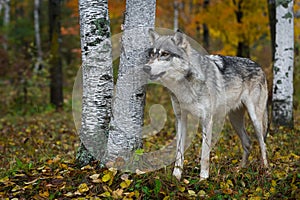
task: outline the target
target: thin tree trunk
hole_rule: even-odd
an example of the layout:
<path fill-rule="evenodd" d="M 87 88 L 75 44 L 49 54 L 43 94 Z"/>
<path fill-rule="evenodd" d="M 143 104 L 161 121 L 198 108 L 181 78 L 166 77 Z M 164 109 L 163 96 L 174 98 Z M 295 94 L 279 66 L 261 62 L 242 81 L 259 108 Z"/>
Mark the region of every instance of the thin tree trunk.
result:
<path fill-rule="evenodd" d="M 4 0 L 4 10 L 5 8 L 4 14 L 4 18 L 3 22 L 6 27 L 9 23 L 10 21 L 10 0 Z"/>
<path fill-rule="evenodd" d="M 275 55 L 275 60 L 273 70 L 274 77 L 273 82 L 273 90 L 272 103 L 273 111 L 272 109 L 273 122 L 276 126 L 280 125 L 284 126 L 293 127 L 293 78 L 294 46 L 294 33 L 293 0 L 286 1 L 276 0 L 276 33 L 275 40 L 276 44 Z"/>
<path fill-rule="evenodd" d="M 142 77 L 141 73 L 143 65 L 146 63 L 146 51 L 150 46 L 148 31 L 149 29 L 154 27 L 156 2 L 155 0 L 142 1 L 130 0 L 126 0 L 126 10 L 124 26 L 124 31 L 122 37 L 122 48 L 118 78 L 116 89 L 116 94 L 113 109 L 113 116 L 111 124 L 111 130 L 109 134 L 107 155 L 106 157 L 106 161 L 115 161 L 118 157 L 122 157 L 126 161 L 130 153 L 142 146 L 142 134 L 143 116 L 145 93 L 143 88 L 136 90 L 135 89 L 140 88 L 145 77 Z"/>
<path fill-rule="evenodd" d="M 105 152 L 107 143 L 109 122 L 111 117 L 111 108 L 113 93 L 112 49 L 112 46 L 110 38 L 110 24 L 108 10 L 108 4 L 107 0 L 79 0 L 80 24 L 81 39 L 82 61 L 83 94 L 82 101 L 82 119 L 80 137 L 83 144 L 77 153 L 76 159 L 78 164 L 85 165 L 94 159 L 101 160 Z"/>
<path fill-rule="evenodd" d="M 275 53 L 275 34 L 276 18 L 276 4 L 275 0 L 267 0 L 268 4 L 269 21 L 270 28 L 271 42 L 272 56 L 272 60 L 274 63 Z"/>
<path fill-rule="evenodd" d="M 4 2 L 3 0 L 0 0 L 0 15 L 1 15 Z"/>
<path fill-rule="evenodd" d="M 7 29 L 9 25 L 10 21 L 10 0 L 3 0 L 4 6 L 4 17 L 3 24 L 5 28 L 6 26 L 6 32 L 4 36 L 4 40 L 3 47 L 6 51 L 8 48 L 8 33 L 7 35 L 8 30 Z"/>
<path fill-rule="evenodd" d="M 239 39 L 237 49 L 237 56 L 242 57 L 250 57 L 250 49 L 248 41 L 246 41 L 246 37 L 245 39 L 243 35 L 242 38 Z M 235 11 L 236 17 L 238 23 L 240 24 L 244 23 L 242 21 L 244 14 L 242 8 L 243 0 L 233 0 L 234 5 L 237 7 L 237 10 Z"/>
<path fill-rule="evenodd" d="M 204 23 L 203 26 L 203 44 L 205 49 L 209 52 L 209 46 L 210 48 L 209 40 L 210 36 L 209 35 L 209 29 L 206 23 Z M 209 5 L 209 0 L 205 0 L 203 4 L 204 11 L 205 10 L 207 10 L 207 8 Z"/>
<path fill-rule="evenodd" d="M 55 105 L 56 109 L 58 110 L 62 109 L 63 103 L 63 93 L 62 86 L 63 88 L 62 72 L 61 49 L 61 34 L 60 30 L 61 26 L 60 22 L 61 18 L 61 1 L 59 0 L 49 0 L 49 26 L 50 46 L 51 44 L 50 51 L 51 55 L 50 62 L 50 102 Z"/>
<path fill-rule="evenodd" d="M 178 0 L 175 0 L 174 3 L 174 26 L 173 24 L 174 28 L 174 31 L 177 31 L 179 28 L 178 22 L 179 14 L 179 4 Z"/>
<path fill-rule="evenodd" d="M 35 35 L 35 39 L 37 51 L 37 63 L 36 61 L 34 71 L 36 72 L 41 68 L 42 62 L 42 56 L 43 54 L 41 46 L 40 28 L 40 19 L 39 15 L 40 11 L 40 0 L 35 0 L 34 3 L 34 21 Z"/>

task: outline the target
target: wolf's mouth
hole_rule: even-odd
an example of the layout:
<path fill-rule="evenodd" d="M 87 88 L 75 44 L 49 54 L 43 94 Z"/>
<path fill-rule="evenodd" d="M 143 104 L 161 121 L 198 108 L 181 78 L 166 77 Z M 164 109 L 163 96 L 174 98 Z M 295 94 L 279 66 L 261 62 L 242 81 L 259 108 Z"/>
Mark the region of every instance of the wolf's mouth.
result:
<path fill-rule="evenodd" d="M 160 77 L 164 75 L 166 72 L 164 71 L 160 73 L 155 75 L 150 75 L 150 80 L 155 80 Z"/>

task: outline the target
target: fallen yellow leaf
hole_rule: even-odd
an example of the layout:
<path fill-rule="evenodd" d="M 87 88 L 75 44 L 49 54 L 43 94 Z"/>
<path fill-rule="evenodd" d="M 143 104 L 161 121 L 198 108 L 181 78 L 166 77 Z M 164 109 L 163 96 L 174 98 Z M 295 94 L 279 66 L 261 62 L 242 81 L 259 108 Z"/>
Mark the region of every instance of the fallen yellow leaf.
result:
<path fill-rule="evenodd" d="M 188 194 L 191 196 L 196 196 L 196 195 L 195 191 L 191 190 L 188 190 Z"/>
<path fill-rule="evenodd" d="M 78 186 L 78 190 L 80 193 L 84 193 L 90 190 L 89 189 L 89 188 L 87 184 L 85 183 L 83 183 Z"/>
<path fill-rule="evenodd" d="M 110 197 L 111 196 L 110 192 L 107 191 L 101 194 L 99 195 L 102 197 Z"/>
<path fill-rule="evenodd" d="M 122 189 L 129 187 L 132 181 L 127 179 L 128 180 L 122 181 L 120 185 Z"/>
<path fill-rule="evenodd" d="M 111 175 L 112 174 L 108 173 L 106 174 L 102 177 L 102 181 L 105 182 L 109 181 L 111 179 Z"/>
<path fill-rule="evenodd" d="M 178 186 L 178 190 L 181 192 L 184 192 L 185 191 L 185 187 L 183 186 Z"/>

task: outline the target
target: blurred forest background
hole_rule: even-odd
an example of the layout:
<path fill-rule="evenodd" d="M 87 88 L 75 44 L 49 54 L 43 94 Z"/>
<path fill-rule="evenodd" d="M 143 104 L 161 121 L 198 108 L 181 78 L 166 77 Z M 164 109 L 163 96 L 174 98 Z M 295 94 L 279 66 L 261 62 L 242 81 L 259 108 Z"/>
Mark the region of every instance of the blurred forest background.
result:
<path fill-rule="evenodd" d="M 25 1 L 10 0 L 9 18 L 7 21 L 5 6 L 0 9 L 0 39 L 1 43 L 0 52 L 0 88 L 1 92 L 0 107 L 0 115 L 22 115 L 31 114 L 53 108 L 50 103 L 49 76 L 52 43 L 49 38 L 49 16 L 48 1 L 40 1 L 39 14 L 39 32 L 41 39 L 41 48 L 38 47 L 35 37 L 36 33 L 34 15 L 35 8 L 34 1 L 24 0 Z M 179 1 L 168 0 L 164 1 L 157 1 L 156 27 L 174 29 L 174 7 L 178 8 L 178 28 L 199 42 L 211 54 L 236 55 L 249 57 L 262 65 L 268 76 L 270 85 L 272 81 L 272 55 L 267 0 L 258 0 L 244 1 L 240 5 L 239 1 L 225 0 L 221 1 L 217 0 L 183 0 Z M 75 75 L 81 64 L 78 6 L 78 0 L 63 0 L 61 7 L 61 52 L 63 75 L 63 96 L 65 109 L 71 109 L 71 93 Z M 300 1 L 296 0 L 294 5 L 295 17 L 295 74 L 295 106 L 297 107 L 300 96 L 297 92 L 300 86 L 299 81 L 299 64 L 300 24 Z M 112 34 L 120 33 L 125 9 L 125 0 L 110 0 L 109 7 Z"/>
<path fill-rule="evenodd" d="M 267 141 L 270 172 L 259 166 L 260 155 L 258 145 L 254 142 L 249 168 L 237 171 L 238 161 L 241 156 L 241 145 L 238 136 L 231 134 L 232 129 L 225 125 L 222 138 L 212 153 L 211 176 L 208 181 L 199 182 L 199 144 L 193 144 L 187 152 L 185 163 L 185 172 L 182 182 L 176 182 L 171 176 L 172 166 L 152 173 L 126 176 L 111 169 L 98 169 L 97 164 L 81 168 L 75 166 L 75 153 L 80 144 L 72 118 L 72 91 L 76 74 L 81 64 L 81 59 L 78 0 L 52 0 L 61 3 L 60 31 L 61 35 L 58 39 L 61 47 L 60 54 L 62 74 L 63 105 L 54 106 L 50 95 L 51 73 L 53 66 L 53 52 L 57 50 L 57 44 L 53 39 L 53 22 L 48 0 L 0 0 L 0 155 L 0 197 L 27 199 L 64 199 L 74 197 L 87 198 L 91 196 L 106 197 L 113 199 L 193 199 L 196 197 L 218 199 L 299 199 L 300 189 L 299 159 L 300 145 L 299 141 L 300 115 L 299 110 L 300 92 L 300 0 L 294 0 L 295 25 L 294 112 L 295 127 L 291 130 L 283 127 L 270 130 Z M 156 27 L 174 29 L 174 7 L 178 8 L 178 28 L 197 41 L 211 54 L 237 55 L 251 58 L 262 66 L 268 77 L 270 95 L 272 87 L 272 54 L 268 8 L 268 0 L 157 0 L 156 15 Z M 126 0 L 108 0 L 112 35 L 121 32 Z M 144 145 L 146 150 L 155 150 L 165 144 L 175 134 L 174 117 L 158 135 L 147 140 Z M 169 98 L 161 88 L 153 88 L 150 100 L 155 103 L 170 104 Z M 114 62 L 114 69 L 118 68 L 118 62 Z M 37 15 L 39 19 L 38 29 L 36 25 Z M 248 132 L 253 132 L 252 128 L 247 128 Z M 37 39 L 40 35 L 40 47 Z M 10 2 L 8 7 L 4 2 Z M 200 140 L 200 133 L 196 139 Z M 145 118 L 147 124 L 149 119 Z"/>

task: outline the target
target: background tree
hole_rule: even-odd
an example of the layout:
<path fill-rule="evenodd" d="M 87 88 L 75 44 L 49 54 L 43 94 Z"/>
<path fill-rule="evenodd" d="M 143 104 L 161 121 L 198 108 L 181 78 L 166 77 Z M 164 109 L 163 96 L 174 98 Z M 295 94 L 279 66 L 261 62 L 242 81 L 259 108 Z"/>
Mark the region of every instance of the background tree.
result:
<path fill-rule="evenodd" d="M 37 60 L 35 64 L 35 71 L 38 71 L 42 63 L 42 58 L 43 54 L 41 44 L 40 27 L 40 0 L 34 0 L 34 21 L 35 37 L 35 41 L 37 52 Z"/>
<path fill-rule="evenodd" d="M 280 0 L 276 0 L 276 18 L 275 41 L 276 45 L 275 52 L 275 60 L 273 70 L 274 77 L 273 82 L 272 109 L 273 121 L 275 125 L 293 126 L 293 91 L 294 50 L 294 28 L 293 5 L 293 0 L 282 1 Z"/>
<path fill-rule="evenodd" d="M 241 31 L 238 42 L 237 51 L 236 55 L 240 57 L 250 57 L 250 53 L 249 42 L 246 37 L 246 33 L 242 32 Z M 244 14 L 243 7 L 244 0 L 232 0 L 235 7 L 235 13 L 237 22 L 239 27 L 241 27 L 243 24 L 243 18 Z"/>
<path fill-rule="evenodd" d="M 203 28 L 203 46 L 208 52 L 209 50 L 209 30 L 208 26 L 206 22 L 204 22 L 202 26 Z M 207 8 L 208 8 L 210 0 L 204 0 L 203 4 L 203 8 L 205 12 Z"/>
<path fill-rule="evenodd" d="M 80 165 L 86 165 L 95 157 L 100 160 L 106 148 L 107 139 L 105 140 L 108 129 L 111 113 L 111 105 L 113 94 L 113 86 L 112 57 L 112 46 L 110 38 L 110 23 L 108 11 L 108 4 L 107 0 L 89 0 L 79 0 L 81 42 L 82 60 L 83 95 L 82 100 L 82 122 L 80 134 L 81 134 L 81 139 L 85 141 L 85 145 L 87 149 L 94 153 L 93 156 L 88 153 L 82 145 L 81 148 L 77 153 L 77 159 Z M 95 147 L 99 147 L 99 149 L 94 149 Z"/>
<path fill-rule="evenodd" d="M 202 0 L 200 6 L 190 15 L 188 14 L 189 9 L 185 9 L 185 16 L 191 16 L 189 20 L 185 20 L 182 22 L 187 23 L 185 30 L 188 34 L 196 36 L 197 31 L 197 27 L 200 24 L 207 24 L 207 28 L 209 28 L 209 37 L 211 38 L 209 46 L 213 53 L 228 55 L 236 55 L 250 57 L 254 57 L 254 50 L 261 48 L 260 44 L 266 39 L 269 34 L 267 11 L 267 3 L 260 0 L 244 1 L 246 0 L 226 0 L 222 1 L 216 0 L 209 0 L 209 2 Z M 205 28 L 201 27 L 202 37 L 195 37 L 199 40 L 204 40 Z M 196 6 L 199 2 L 197 1 L 192 3 Z M 206 45 L 204 41 L 202 45 Z"/>
<path fill-rule="evenodd" d="M 275 51 L 275 34 L 276 18 L 276 0 L 267 0 L 268 4 L 269 23 L 270 27 L 271 44 L 272 56 L 272 60 L 274 63 Z"/>
<path fill-rule="evenodd" d="M 63 106 L 63 77 L 62 70 L 61 47 L 61 0 L 49 0 L 49 26 L 50 48 L 50 62 L 49 60 L 50 68 L 50 102 L 55 105 L 56 109 L 61 109 Z"/>
<path fill-rule="evenodd" d="M 4 15 L 3 24 L 5 28 L 6 26 L 6 34 L 4 36 L 4 41 L 3 46 L 6 51 L 8 47 L 8 37 L 7 32 L 9 31 L 7 31 L 10 21 L 10 0 L 3 0 L 4 10 Z"/>

